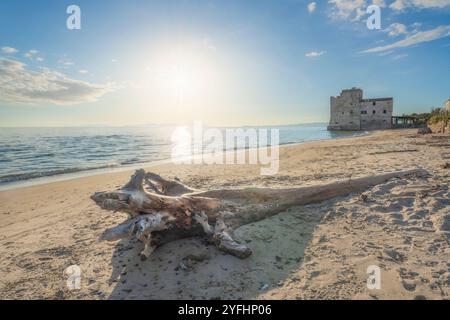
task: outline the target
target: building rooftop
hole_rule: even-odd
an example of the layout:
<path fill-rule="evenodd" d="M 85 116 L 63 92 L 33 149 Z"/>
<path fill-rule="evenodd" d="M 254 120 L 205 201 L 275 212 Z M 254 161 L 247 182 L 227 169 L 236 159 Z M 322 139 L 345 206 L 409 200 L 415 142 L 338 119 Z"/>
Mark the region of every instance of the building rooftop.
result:
<path fill-rule="evenodd" d="M 391 101 L 394 99 L 391 97 L 387 97 L 385 98 L 378 98 L 366 99 L 362 99 L 363 102 L 381 101 Z"/>

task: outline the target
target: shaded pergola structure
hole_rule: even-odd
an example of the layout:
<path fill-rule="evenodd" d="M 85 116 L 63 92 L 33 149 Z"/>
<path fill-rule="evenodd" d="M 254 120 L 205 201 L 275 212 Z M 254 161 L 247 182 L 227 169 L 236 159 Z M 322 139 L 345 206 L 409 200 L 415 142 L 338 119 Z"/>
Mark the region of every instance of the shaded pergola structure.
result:
<path fill-rule="evenodd" d="M 391 118 L 391 122 L 392 128 L 415 128 L 417 125 L 417 118 L 413 116 L 392 116 Z"/>

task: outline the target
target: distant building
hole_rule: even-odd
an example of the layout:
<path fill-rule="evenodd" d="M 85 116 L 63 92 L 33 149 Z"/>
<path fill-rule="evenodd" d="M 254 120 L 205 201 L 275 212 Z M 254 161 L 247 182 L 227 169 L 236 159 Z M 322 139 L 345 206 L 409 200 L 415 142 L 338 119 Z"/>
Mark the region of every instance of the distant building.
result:
<path fill-rule="evenodd" d="M 327 130 L 369 130 L 390 129 L 392 126 L 393 102 L 393 98 L 363 99 L 363 90 L 356 88 L 343 90 L 339 97 L 331 97 L 330 102 L 330 122 Z"/>

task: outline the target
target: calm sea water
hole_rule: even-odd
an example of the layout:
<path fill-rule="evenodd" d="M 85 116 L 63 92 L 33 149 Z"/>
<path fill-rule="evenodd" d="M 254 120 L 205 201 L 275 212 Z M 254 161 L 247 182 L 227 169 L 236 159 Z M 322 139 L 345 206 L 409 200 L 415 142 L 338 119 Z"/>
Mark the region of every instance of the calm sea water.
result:
<path fill-rule="evenodd" d="M 143 126 L 139 127 L 109 127 L 87 128 L 76 127 L 64 128 L 0 128 L 0 187 L 19 181 L 52 176 L 103 169 L 127 167 L 161 160 L 170 159 L 172 148 L 171 136 L 175 130 L 175 126 Z M 280 130 L 280 144 L 286 144 L 298 143 L 316 140 L 332 139 L 356 134 L 348 132 L 328 132 L 325 124 L 310 124 L 306 125 L 275 126 L 271 127 L 245 127 L 249 128 L 276 128 Z"/>

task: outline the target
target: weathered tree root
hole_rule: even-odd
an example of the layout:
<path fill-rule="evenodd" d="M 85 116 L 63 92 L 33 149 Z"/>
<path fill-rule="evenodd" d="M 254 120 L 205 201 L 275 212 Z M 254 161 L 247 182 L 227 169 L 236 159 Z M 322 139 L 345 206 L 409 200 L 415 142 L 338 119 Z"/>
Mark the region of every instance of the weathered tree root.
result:
<path fill-rule="evenodd" d="M 324 185 L 285 189 L 261 188 L 235 189 L 229 189 L 205 191 L 197 191 L 188 187 L 177 181 L 167 180 L 154 173 L 147 173 L 142 169 L 136 171 L 127 184 L 119 190 L 112 192 L 98 192 L 90 197 L 103 209 L 113 211 L 127 212 L 130 216 L 128 220 L 116 227 L 107 230 L 101 235 L 100 240 L 114 241 L 124 238 L 130 238 L 135 237 L 145 244 L 144 250 L 140 253 L 143 260 L 150 256 L 154 249 L 166 243 L 184 238 L 199 236 L 205 237 L 220 250 L 242 259 L 246 258 L 252 253 L 251 249 L 242 244 L 237 243 L 232 237 L 233 231 L 240 226 L 264 219 L 284 211 L 290 207 L 323 201 L 335 197 L 362 191 L 391 179 L 414 175 L 423 177 L 429 174 L 423 169 L 409 170 L 348 180 Z"/>

